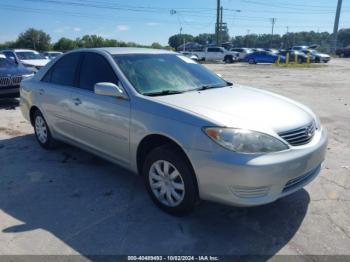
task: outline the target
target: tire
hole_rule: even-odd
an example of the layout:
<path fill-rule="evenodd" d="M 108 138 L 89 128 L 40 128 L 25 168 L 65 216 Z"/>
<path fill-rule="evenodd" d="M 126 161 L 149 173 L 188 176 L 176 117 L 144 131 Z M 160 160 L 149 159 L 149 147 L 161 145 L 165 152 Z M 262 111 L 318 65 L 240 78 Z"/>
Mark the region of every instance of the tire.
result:
<path fill-rule="evenodd" d="M 38 109 L 34 114 L 33 119 L 33 123 L 35 134 L 37 140 L 40 145 L 41 146 L 46 149 L 52 149 L 56 146 L 56 141 L 53 139 L 50 131 L 46 121 L 42 114 Z"/>
<path fill-rule="evenodd" d="M 320 58 L 315 58 L 315 63 L 320 63 L 321 62 Z"/>
<path fill-rule="evenodd" d="M 233 63 L 233 59 L 232 56 L 227 56 L 224 58 L 224 62 L 227 63 Z"/>
<path fill-rule="evenodd" d="M 249 64 L 255 64 L 256 63 L 254 59 L 252 58 L 251 57 L 248 61 Z"/>
<path fill-rule="evenodd" d="M 150 196 L 153 201 L 159 208 L 168 213 L 173 215 L 180 216 L 184 215 L 192 211 L 198 199 L 198 193 L 196 180 L 192 168 L 183 153 L 173 147 L 168 145 L 164 145 L 155 149 L 149 153 L 144 163 L 142 172 L 145 185 Z"/>

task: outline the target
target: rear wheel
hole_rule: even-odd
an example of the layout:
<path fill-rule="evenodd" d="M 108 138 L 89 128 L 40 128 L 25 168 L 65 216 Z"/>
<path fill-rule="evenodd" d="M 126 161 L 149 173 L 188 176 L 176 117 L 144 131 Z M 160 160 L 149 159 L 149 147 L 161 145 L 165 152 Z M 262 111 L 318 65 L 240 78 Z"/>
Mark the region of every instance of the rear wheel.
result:
<path fill-rule="evenodd" d="M 251 57 L 248 61 L 249 64 L 255 64 L 256 63 L 254 59 L 252 58 Z"/>
<path fill-rule="evenodd" d="M 198 199 L 197 186 L 195 178 L 191 167 L 187 160 L 183 155 L 183 153 L 168 145 L 155 148 L 147 157 L 143 166 L 143 174 L 145 185 L 150 196 L 156 205 L 166 212 L 175 215 L 184 215 L 193 209 Z"/>
<path fill-rule="evenodd" d="M 37 140 L 42 147 L 46 149 L 50 149 L 54 148 L 55 144 L 55 140 L 53 139 L 47 123 L 42 114 L 38 109 L 34 114 L 33 119 L 35 135 Z"/>

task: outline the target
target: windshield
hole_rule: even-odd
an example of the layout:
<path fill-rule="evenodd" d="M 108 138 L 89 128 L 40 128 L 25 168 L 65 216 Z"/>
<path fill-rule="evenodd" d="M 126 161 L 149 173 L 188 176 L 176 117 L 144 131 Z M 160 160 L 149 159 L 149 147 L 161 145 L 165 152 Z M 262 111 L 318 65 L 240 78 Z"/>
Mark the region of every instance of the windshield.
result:
<path fill-rule="evenodd" d="M 10 60 L 6 58 L 0 58 L 0 68 L 16 67 L 17 65 L 13 62 Z"/>
<path fill-rule="evenodd" d="M 168 94 L 178 92 L 184 92 L 199 89 L 204 87 L 221 87 L 226 86 L 229 84 L 214 73 L 210 71 L 203 66 L 182 55 L 168 54 L 128 54 L 126 55 L 115 55 L 113 56 L 116 62 L 125 75 L 139 93 L 144 94 L 167 92 Z"/>
<path fill-rule="evenodd" d="M 34 60 L 45 59 L 45 57 L 41 54 L 33 52 L 27 51 L 19 51 L 21 52 L 16 52 L 16 54 L 20 60 Z"/>

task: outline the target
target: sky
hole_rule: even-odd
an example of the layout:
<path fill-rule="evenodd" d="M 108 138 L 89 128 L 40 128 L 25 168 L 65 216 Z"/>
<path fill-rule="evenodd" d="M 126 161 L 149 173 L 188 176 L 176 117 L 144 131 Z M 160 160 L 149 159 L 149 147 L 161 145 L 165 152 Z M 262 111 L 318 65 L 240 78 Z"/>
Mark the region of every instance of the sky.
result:
<path fill-rule="evenodd" d="M 49 34 L 54 42 L 62 37 L 75 38 L 88 34 L 95 34 L 103 37 L 146 44 L 157 42 L 166 45 L 170 36 L 180 32 L 195 35 L 202 33 L 214 33 L 216 18 L 216 0 L 91 0 L 0 0 L 0 43 L 15 40 L 20 33 L 31 27 L 43 30 Z M 338 0 L 220 0 L 223 7 L 223 21 L 227 22 L 230 36 L 243 35 L 250 33 L 271 33 L 271 18 L 276 18 L 274 33 L 283 34 L 287 32 L 312 31 L 321 32 L 325 31 L 332 32 L 337 1 Z M 343 0 L 342 10 L 339 28 L 350 28 L 350 0 Z"/>

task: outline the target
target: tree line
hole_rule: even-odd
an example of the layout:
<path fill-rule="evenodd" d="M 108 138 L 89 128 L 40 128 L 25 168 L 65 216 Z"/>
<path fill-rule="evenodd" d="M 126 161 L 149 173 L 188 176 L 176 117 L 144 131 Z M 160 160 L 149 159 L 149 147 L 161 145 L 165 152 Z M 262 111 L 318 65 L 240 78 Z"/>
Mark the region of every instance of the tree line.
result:
<path fill-rule="evenodd" d="M 333 42 L 333 35 L 327 32 L 318 32 L 310 31 L 308 32 L 290 32 L 282 35 L 276 34 L 272 36 L 271 34 L 249 34 L 241 36 L 230 37 L 227 35 L 223 37 L 222 42 L 229 42 L 235 47 L 260 47 L 265 48 L 269 47 L 276 48 L 289 48 L 295 45 L 307 45 L 316 44 L 320 45 L 320 50 L 329 51 Z M 171 47 L 176 49 L 179 46 L 186 42 L 195 42 L 202 45 L 215 44 L 215 34 L 200 34 L 196 36 L 188 34 L 176 34 L 169 38 L 168 42 Z M 350 45 L 350 28 L 338 30 L 338 47 L 342 47 Z"/>
<path fill-rule="evenodd" d="M 19 35 L 15 41 L 11 41 L 0 44 L 0 49 L 13 48 L 26 48 L 41 51 L 55 50 L 60 51 L 66 51 L 78 48 L 111 47 L 148 47 L 160 49 L 167 49 L 176 48 L 185 42 L 195 42 L 202 45 L 206 45 L 215 43 L 215 34 L 203 33 L 196 36 L 188 34 L 177 34 L 170 37 L 168 41 L 169 46 L 164 46 L 156 42 L 149 45 L 142 45 L 137 43 L 121 41 L 116 39 L 110 39 L 95 35 L 85 35 L 81 38 L 71 39 L 63 37 L 56 42 L 52 44 L 50 35 L 43 31 L 32 28 L 30 28 Z M 289 48 L 295 45 L 307 45 L 316 44 L 320 45 L 320 50 L 329 51 L 332 45 L 333 38 L 331 33 L 325 32 L 318 32 L 311 31 L 307 32 L 292 32 L 281 35 L 277 34 L 272 36 L 271 34 L 249 34 L 242 36 L 231 37 L 227 34 L 222 36 L 222 41 L 231 43 L 235 47 L 262 47 L 285 48 Z M 338 30 L 338 47 L 342 47 L 350 45 L 350 28 Z"/>
<path fill-rule="evenodd" d="M 60 51 L 66 51 L 71 50 L 77 48 L 86 48 L 109 47 L 148 47 L 160 49 L 170 49 L 170 46 L 163 46 L 159 43 L 155 42 L 150 45 L 142 45 L 137 43 L 131 42 L 127 42 L 114 39 L 109 39 L 96 35 L 85 35 L 81 38 L 71 39 L 63 37 L 56 42 L 52 44 L 50 35 L 43 31 L 32 28 L 30 28 L 19 35 L 15 41 L 10 41 L 0 44 L 0 49 L 15 48 L 24 48 L 33 49 L 39 51 L 47 51 L 51 50 Z"/>

